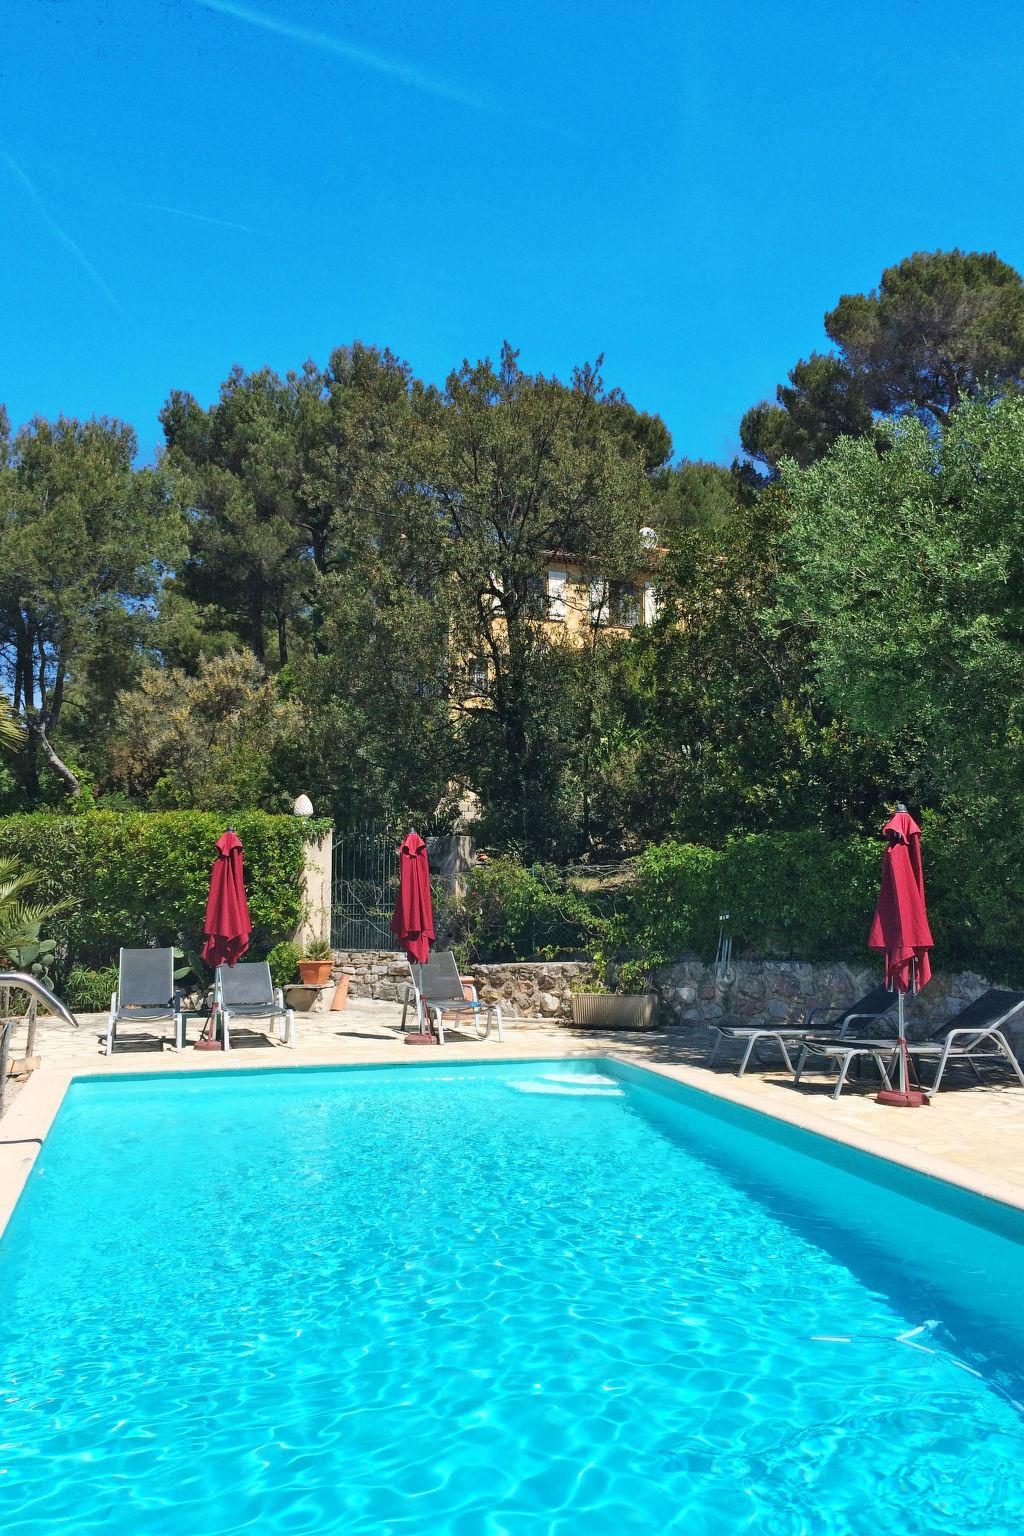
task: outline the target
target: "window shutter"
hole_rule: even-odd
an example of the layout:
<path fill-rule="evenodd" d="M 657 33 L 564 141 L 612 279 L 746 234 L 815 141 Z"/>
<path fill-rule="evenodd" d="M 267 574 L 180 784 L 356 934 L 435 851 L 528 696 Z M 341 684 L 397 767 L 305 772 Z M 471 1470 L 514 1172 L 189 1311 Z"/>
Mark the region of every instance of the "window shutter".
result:
<path fill-rule="evenodd" d="M 564 621 L 566 616 L 566 571 L 557 569 L 550 569 L 547 573 L 547 617 L 553 621 Z"/>

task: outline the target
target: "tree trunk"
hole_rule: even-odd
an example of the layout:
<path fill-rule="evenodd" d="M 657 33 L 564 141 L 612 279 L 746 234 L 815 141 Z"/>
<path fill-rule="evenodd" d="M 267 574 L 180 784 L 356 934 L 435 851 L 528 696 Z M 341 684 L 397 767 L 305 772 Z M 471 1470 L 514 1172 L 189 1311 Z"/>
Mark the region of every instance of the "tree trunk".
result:
<path fill-rule="evenodd" d="M 30 735 L 39 745 L 48 764 L 68 785 L 72 798 L 77 798 L 82 793 L 82 786 L 76 775 L 63 761 L 56 752 L 48 738 L 46 725 L 37 719 L 29 719 L 27 723 Z"/>

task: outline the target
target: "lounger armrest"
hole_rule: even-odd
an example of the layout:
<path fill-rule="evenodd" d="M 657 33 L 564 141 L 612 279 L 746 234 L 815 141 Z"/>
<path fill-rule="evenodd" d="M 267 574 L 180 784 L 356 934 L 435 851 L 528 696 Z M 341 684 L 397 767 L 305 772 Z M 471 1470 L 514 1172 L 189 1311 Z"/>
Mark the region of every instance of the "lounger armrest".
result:
<path fill-rule="evenodd" d="M 283 988 L 279 987 L 274 989 L 274 1000 L 277 1006 L 282 1012 L 285 1011 L 285 1006 L 283 994 Z"/>
<path fill-rule="evenodd" d="M 118 993 L 116 989 L 111 993 L 110 1006 L 111 1013 L 116 1013 L 118 1005 Z"/>

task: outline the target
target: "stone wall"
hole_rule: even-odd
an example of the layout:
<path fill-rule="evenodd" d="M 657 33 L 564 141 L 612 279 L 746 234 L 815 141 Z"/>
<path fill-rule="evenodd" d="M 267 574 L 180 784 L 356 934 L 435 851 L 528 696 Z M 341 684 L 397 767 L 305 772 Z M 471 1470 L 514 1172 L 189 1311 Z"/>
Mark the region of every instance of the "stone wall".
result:
<path fill-rule="evenodd" d="M 714 969 L 698 959 L 685 959 L 654 974 L 654 988 L 661 1000 L 659 1025 L 704 1029 L 721 1020 L 770 1026 L 780 1022 L 797 1022 L 811 1006 L 843 1007 L 880 982 L 879 969 L 842 964 L 744 960 L 732 964 L 727 982 L 716 980 Z M 570 1020 L 572 985 L 589 976 L 591 968 L 584 962 L 511 962 L 469 966 L 482 1001 L 500 1001 L 508 1018 Z M 373 952 L 335 952 L 334 976 L 349 974 L 351 997 L 401 1001 L 408 979 L 408 964 L 401 953 Z M 907 999 L 908 1033 L 912 1039 L 927 1035 L 937 1021 L 947 1018 L 991 985 L 975 973 L 936 974 L 920 996 Z M 1024 1024 L 1012 1032 L 1024 1047 Z"/>
<path fill-rule="evenodd" d="M 504 1013 L 511 1017 L 538 1018 L 566 1021 L 571 1017 L 572 984 L 590 975 L 591 967 L 585 962 L 512 962 L 503 964 L 477 965 L 470 968 L 482 1001 L 501 1003 Z"/>
<path fill-rule="evenodd" d="M 383 951 L 334 951 L 332 980 L 336 981 L 341 974 L 350 976 L 349 995 L 353 998 L 368 998 L 394 1002 L 403 1000 L 409 977 L 408 964 L 403 954 Z"/>
<path fill-rule="evenodd" d="M 589 973 L 590 966 L 579 962 L 517 962 L 504 964 L 473 965 L 467 971 L 475 980 L 481 1001 L 500 1002 L 508 1017 L 570 1019 L 571 981 Z M 334 979 L 343 974 L 350 976 L 350 997 L 401 1001 L 410 975 L 404 955 L 386 952 L 338 952 L 334 956 Z"/>
<path fill-rule="evenodd" d="M 878 968 L 832 963 L 815 964 L 780 961 L 737 961 L 730 966 L 730 978 L 724 983 L 716 979 L 713 968 L 694 958 L 656 972 L 654 982 L 661 999 L 661 1022 L 707 1027 L 722 1020 L 768 1026 L 782 1022 L 797 1022 L 811 1006 L 843 1007 L 849 1004 L 882 980 Z M 926 1036 L 938 1021 L 945 1019 L 979 995 L 991 984 L 975 973 L 935 974 L 921 995 L 907 998 L 908 1035 L 912 1038 Z"/>

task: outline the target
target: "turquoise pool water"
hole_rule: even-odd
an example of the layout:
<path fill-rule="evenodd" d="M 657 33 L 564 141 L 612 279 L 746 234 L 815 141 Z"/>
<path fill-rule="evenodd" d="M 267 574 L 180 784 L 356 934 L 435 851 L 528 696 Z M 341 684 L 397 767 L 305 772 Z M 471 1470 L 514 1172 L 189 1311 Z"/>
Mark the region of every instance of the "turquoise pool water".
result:
<path fill-rule="evenodd" d="M 680 1089 L 612 1064 L 433 1065 L 407 1068 L 308 1070 L 80 1082 L 72 1086 L 0 1247 L 0 1527 L 6 1536 L 220 1536 L 229 1533 L 430 1533 L 434 1536 L 591 1536 L 675 1532 L 696 1536 L 883 1536 L 887 1532 L 1019 1536 L 1024 1524 L 1024 1320 L 1021 1290 L 1024 1227 L 1014 1215 Z"/>

